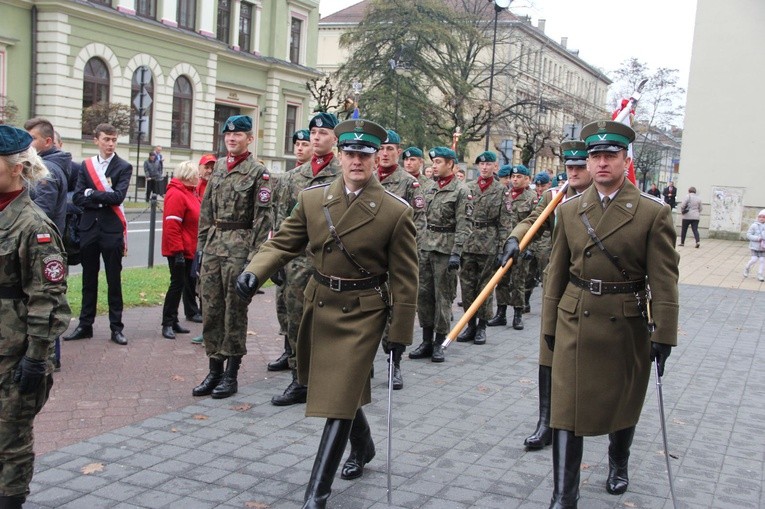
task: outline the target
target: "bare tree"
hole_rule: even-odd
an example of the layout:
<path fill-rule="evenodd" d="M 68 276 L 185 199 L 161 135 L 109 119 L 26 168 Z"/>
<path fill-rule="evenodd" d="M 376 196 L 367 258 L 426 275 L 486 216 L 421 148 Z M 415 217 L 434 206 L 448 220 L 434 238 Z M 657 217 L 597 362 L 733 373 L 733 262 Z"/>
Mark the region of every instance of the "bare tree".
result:
<path fill-rule="evenodd" d="M 99 102 L 82 110 L 82 131 L 83 135 L 87 136 L 92 134 L 97 126 L 102 123 L 109 123 L 121 134 L 128 133 L 131 125 L 131 112 L 130 107 L 124 104 L 104 102 Z"/>
<path fill-rule="evenodd" d="M 18 109 L 13 100 L 8 99 L 6 96 L 0 96 L 0 124 L 14 124 L 18 113 Z"/>

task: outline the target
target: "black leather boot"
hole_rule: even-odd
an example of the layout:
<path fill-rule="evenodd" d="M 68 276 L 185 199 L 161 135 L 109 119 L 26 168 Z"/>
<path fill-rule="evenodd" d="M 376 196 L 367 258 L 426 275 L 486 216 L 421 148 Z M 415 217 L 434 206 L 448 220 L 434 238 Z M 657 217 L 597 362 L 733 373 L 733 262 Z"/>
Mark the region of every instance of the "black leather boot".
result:
<path fill-rule="evenodd" d="M 531 310 L 530 305 L 530 298 L 532 294 L 533 288 L 532 290 L 528 290 L 525 292 L 524 299 L 525 304 L 523 308 L 523 314 L 530 313 Z"/>
<path fill-rule="evenodd" d="M 467 328 L 461 333 L 457 337 L 456 342 L 470 342 L 474 341 L 477 329 L 476 328 L 476 318 L 474 317 L 469 320 Z"/>
<path fill-rule="evenodd" d="M 209 372 L 205 379 L 191 391 L 193 396 L 203 396 L 210 395 L 220 382 L 222 378 L 224 361 L 220 359 L 209 358 Z"/>
<path fill-rule="evenodd" d="M 0 495 L 0 509 L 22 509 L 23 504 L 25 501 L 25 496 L 21 495 L 10 496 Z"/>
<path fill-rule="evenodd" d="M 431 358 L 433 351 L 433 346 L 434 328 L 427 328 L 423 327 L 423 341 L 416 349 L 409 353 L 409 358 L 414 359 Z"/>
<path fill-rule="evenodd" d="M 331 487 L 333 480 L 341 461 L 350 433 L 352 425 L 352 420 L 342 419 L 327 419 L 308 485 L 306 490 L 302 509 L 325 509 L 329 497 L 331 493 Z"/>
<path fill-rule="evenodd" d="M 403 379 L 400 366 L 401 359 L 405 348 L 403 345 L 394 345 L 391 349 L 393 353 L 393 369 L 392 386 L 393 390 L 399 390 L 403 389 L 404 385 Z"/>
<path fill-rule="evenodd" d="M 438 363 L 444 362 L 445 359 L 444 354 L 444 350 L 442 344 L 445 339 L 445 334 L 437 333 L 436 332 L 435 336 L 431 358 L 431 362 Z"/>
<path fill-rule="evenodd" d="M 478 345 L 482 345 L 486 343 L 486 332 L 487 322 L 479 318 L 474 339 L 474 344 Z"/>
<path fill-rule="evenodd" d="M 214 399 L 222 399 L 230 397 L 238 391 L 238 380 L 237 382 L 238 371 L 241 364 L 242 358 L 240 355 L 235 357 L 229 357 L 226 368 L 221 381 L 212 392 L 211 397 Z"/>
<path fill-rule="evenodd" d="M 553 432 L 553 462 L 554 490 L 549 509 L 576 509 L 579 497 L 580 469 L 583 450 L 583 437 L 576 437 L 572 431 L 556 429 Z"/>
<path fill-rule="evenodd" d="M 530 450 L 536 450 L 541 449 L 552 443 L 552 431 L 549 427 L 551 402 L 551 367 L 539 365 L 538 374 L 539 410 L 539 418 L 535 432 L 524 440 L 524 446 Z"/>
<path fill-rule="evenodd" d="M 629 484 L 628 469 L 628 462 L 630 454 L 630 449 L 634 435 L 635 426 L 609 434 L 609 471 L 606 484 L 607 493 L 618 495 L 626 492 Z"/>
<path fill-rule="evenodd" d="M 284 350 L 282 354 L 275 360 L 267 364 L 267 371 L 283 371 L 289 369 L 289 365 L 288 360 L 292 354 L 292 350 L 286 335 L 284 337 Z"/>
<path fill-rule="evenodd" d="M 370 462 L 375 457 L 375 448 L 368 422 L 362 409 L 358 408 L 350 432 L 351 453 L 341 469 L 341 478 L 348 480 L 355 479 L 363 475 L 364 465 Z"/>
<path fill-rule="evenodd" d="M 272 397 L 271 401 L 274 406 L 286 406 L 296 404 L 305 403 L 307 396 L 307 386 L 302 385 L 298 382 L 297 375 L 297 369 L 292 369 L 292 381 L 285 390 L 282 395 Z"/>
<path fill-rule="evenodd" d="M 488 321 L 488 326 L 503 326 L 507 325 L 506 315 L 507 305 L 498 305 L 496 315 Z"/>
<path fill-rule="evenodd" d="M 523 307 L 514 307 L 514 315 L 512 325 L 514 330 L 524 330 L 523 320 L 522 322 Z"/>

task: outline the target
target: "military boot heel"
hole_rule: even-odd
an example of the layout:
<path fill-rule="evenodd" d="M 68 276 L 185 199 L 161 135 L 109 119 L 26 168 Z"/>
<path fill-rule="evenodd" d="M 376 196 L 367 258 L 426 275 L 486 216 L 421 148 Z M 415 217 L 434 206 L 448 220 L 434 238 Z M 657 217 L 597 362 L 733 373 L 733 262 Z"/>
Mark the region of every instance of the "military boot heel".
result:
<path fill-rule="evenodd" d="M 433 346 L 434 328 L 427 328 L 423 327 L 423 341 L 416 349 L 409 353 L 409 359 L 416 359 L 431 358 L 433 351 Z"/>
<path fill-rule="evenodd" d="M 523 307 L 514 307 L 514 315 L 512 325 L 513 329 L 518 330 L 523 330 L 524 326 L 522 318 L 523 311 Z"/>
<path fill-rule="evenodd" d="M 292 350 L 286 335 L 284 337 L 284 350 L 282 354 L 275 360 L 267 364 L 267 371 L 283 371 L 289 369 L 289 364 L 288 362 L 289 358 L 292 354 Z"/>
<path fill-rule="evenodd" d="M 224 361 L 220 359 L 209 358 L 209 372 L 205 379 L 191 391 L 193 396 L 203 396 L 210 395 L 220 382 L 222 378 L 223 372 Z"/>
<path fill-rule="evenodd" d="M 608 493 L 615 495 L 623 494 L 627 489 L 629 484 L 628 467 L 628 462 L 630 454 L 630 449 L 634 435 L 635 426 L 609 434 L 609 471 L 606 484 L 606 489 Z"/>
<path fill-rule="evenodd" d="M 494 317 L 489 320 L 487 324 L 489 326 L 503 326 L 507 325 L 506 315 L 507 305 L 497 305 L 497 311 Z"/>
<path fill-rule="evenodd" d="M 347 480 L 357 479 L 363 475 L 364 466 L 374 458 L 376 452 L 369 425 L 361 407 L 356 413 L 351 429 L 350 436 L 351 451 L 348 458 L 342 467 L 340 478 Z"/>
<path fill-rule="evenodd" d="M 272 397 L 271 401 L 274 406 L 287 406 L 295 404 L 306 403 L 307 397 L 307 387 L 299 383 L 296 369 L 292 369 L 292 381 L 285 390 L 282 395 Z"/>
<path fill-rule="evenodd" d="M 242 358 L 240 355 L 235 357 L 229 357 L 227 363 L 226 370 L 221 381 L 216 388 L 212 391 L 211 396 L 214 399 L 222 399 L 227 398 L 238 392 L 238 371 L 241 364 Z"/>
<path fill-rule="evenodd" d="M 538 378 L 539 384 L 538 388 L 539 396 L 539 417 L 536 429 L 533 434 L 526 438 L 523 445 L 529 450 L 539 450 L 552 443 L 552 431 L 549 427 L 551 402 L 551 367 L 540 365 L 538 371 Z"/>

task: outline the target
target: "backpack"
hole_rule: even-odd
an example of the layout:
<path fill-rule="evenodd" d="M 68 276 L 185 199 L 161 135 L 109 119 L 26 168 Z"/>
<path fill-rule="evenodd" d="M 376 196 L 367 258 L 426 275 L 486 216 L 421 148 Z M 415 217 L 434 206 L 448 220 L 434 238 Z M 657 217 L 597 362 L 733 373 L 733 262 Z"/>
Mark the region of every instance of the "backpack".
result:
<path fill-rule="evenodd" d="M 67 213 L 64 231 L 62 234 L 62 240 L 67 256 L 67 262 L 69 266 L 79 265 L 81 263 L 79 227 L 81 214 L 79 213 Z"/>

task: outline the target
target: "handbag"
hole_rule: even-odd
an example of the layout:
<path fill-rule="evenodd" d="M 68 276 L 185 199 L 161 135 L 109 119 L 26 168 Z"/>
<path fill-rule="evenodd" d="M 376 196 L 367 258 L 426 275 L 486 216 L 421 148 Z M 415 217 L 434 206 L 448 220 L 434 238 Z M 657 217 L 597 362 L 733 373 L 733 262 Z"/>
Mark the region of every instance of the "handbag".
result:
<path fill-rule="evenodd" d="M 690 202 L 688 201 L 682 206 L 681 210 L 681 214 L 687 214 L 690 210 Z"/>

